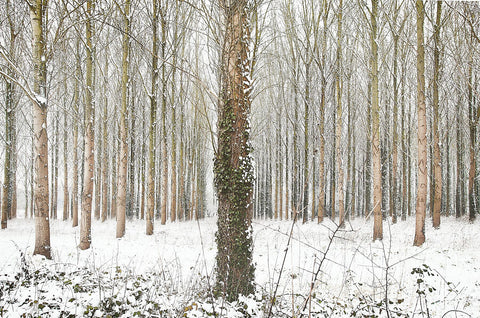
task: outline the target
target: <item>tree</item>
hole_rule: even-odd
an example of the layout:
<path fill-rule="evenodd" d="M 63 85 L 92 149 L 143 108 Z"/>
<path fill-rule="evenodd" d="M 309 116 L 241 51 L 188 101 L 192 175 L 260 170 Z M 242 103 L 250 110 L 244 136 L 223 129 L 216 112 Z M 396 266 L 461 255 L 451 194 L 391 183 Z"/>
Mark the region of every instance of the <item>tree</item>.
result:
<path fill-rule="evenodd" d="M 214 162 L 215 182 L 218 199 L 218 230 L 216 236 L 217 249 L 216 264 L 217 281 L 216 290 L 230 301 L 236 300 L 240 294 L 248 295 L 253 292 L 254 265 L 252 263 L 252 233 L 251 225 L 253 182 L 253 172 L 252 159 L 250 155 L 251 149 L 249 142 L 249 125 L 248 118 L 251 106 L 250 91 L 252 83 L 250 77 L 250 65 L 248 57 L 250 36 L 248 4 L 247 0 L 219 0 L 219 4 L 223 14 L 224 26 L 221 53 L 220 75 L 221 89 L 218 103 L 217 144 L 217 151 Z"/>
<path fill-rule="evenodd" d="M 317 218 L 318 218 L 318 223 L 322 223 L 325 212 L 325 134 L 324 136 L 325 128 L 325 122 L 326 92 L 327 83 L 326 66 L 327 44 L 327 26 L 329 7 L 326 0 L 324 0 L 322 6 L 323 32 L 321 42 L 321 53 L 318 65 L 320 69 L 321 77 L 320 109 L 320 129 L 319 133 L 320 137 L 319 171 L 319 194 Z"/>
<path fill-rule="evenodd" d="M 433 228 L 439 228 L 440 224 L 441 199 L 442 195 L 442 179 L 441 156 L 440 146 L 439 127 L 439 88 L 440 66 L 440 39 L 441 17 L 441 13 L 442 1 L 436 1 L 436 18 L 434 28 L 434 62 L 433 87 L 432 85 L 433 93 L 433 131 L 434 153 L 434 172 L 433 170 L 434 178 L 434 185 L 433 220 Z"/>
<path fill-rule="evenodd" d="M 127 95 L 129 75 L 128 70 L 130 43 L 130 0 L 126 0 L 122 12 L 124 23 L 122 46 L 122 66 L 121 91 L 120 128 L 119 126 L 120 142 L 120 151 L 118 161 L 117 197 L 117 209 L 116 214 L 117 220 L 116 237 L 120 238 L 124 236 L 125 232 L 126 202 L 127 180 L 128 156 L 127 122 Z"/>
<path fill-rule="evenodd" d="M 424 34 L 424 7 L 423 0 L 416 0 L 416 7 L 417 23 L 416 27 L 417 35 L 417 86 L 418 138 L 418 186 L 416 204 L 416 222 L 414 244 L 416 246 L 421 246 L 425 240 L 425 234 L 424 230 L 425 226 L 426 204 L 427 196 L 427 140 L 426 127 L 427 129 L 426 118 L 425 89 Z"/>
<path fill-rule="evenodd" d="M 85 144 L 84 158 L 85 164 L 83 193 L 82 196 L 82 211 L 80 229 L 80 241 L 79 248 L 83 250 L 89 248 L 91 243 L 91 221 L 93 190 L 93 185 L 95 165 L 94 156 L 94 109 L 93 94 L 94 90 L 93 83 L 93 45 L 92 41 L 93 31 L 93 22 L 92 20 L 94 8 L 94 0 L 87 0 L 86 7 L 86 48 L 87 54 L 86 63 L 86 92 L 85 117 L 86 123 L 84 140 Z"/>
<path fill-rule="evenodd" d="M 160 23 L 162 28 L 161 39 L 160 62 L 161 60 L 161 83 L 162 91 L 161 89 L 162 99 L 162 137 L 161 142 L 163 171 L 162 172 L 162 185 L 161 220 L 162 225 L 166 224 L 167 214 L 168 184 L 168 169 L 167 146 L 167 130 L 166 126 L 167 114 L 167 93 L 166 56 L 167 28 L 167 7 L 164 3 L 160 3 Z"/>
<path fill-rule="evenodd" d="M 5 153 L 4 176 L 1 210 L 1 229 L 7 228 L 7 220 L 16 214 L 16 207 L 14 203 L 16 192 L 16 158 L 17 154 L 16 149 L 16 116 L 15 93 L 15 86 L 11 79 L 15 78 L 15 73 L 9 65 L 7 73 L 10 78 L 5 78 L 6 85 L 5 104 L 5 136 L 6 146 Z M 6 3 L 7 18 L 9 29 L 9 45 L 8 58 L 12 61 L 14 60 L 16 41 L 18 34 L 14 22 L 13 9 L 9 0 Z"/>
<path fill-rule="evenodd" d="M 33 91 L 35 95 L 33 99 L 33 107 L 34 123 L 33 123 L 35 162 L 35 186 L 34 190 L 35 220 L 35 242 L 34 255 L 39 254 L 51 259 L 50 235 L 49 220 L 49 193 L 48 170 L 48 148 L 47 125 L 47 62 L 45 28 L 44 24 L 46 20 L 48 0 L 36 0 L 35 2 L 29 3 L 29 7 L 32 30 L 32 46 L 33 52 L 32 57 L 34 66 Z"/>
<path fill-rule="evenodd" d="M 152 72 L 151 83 L 150 106 L 150 119 L 149 142 L 149 155 L 147 181 L 147 200 L 146 223 L 146 235 L 153 235 L 153 226 L 155 202 L 155 173 L 156 151 L 155 146 L 156 142 L 157 100 L 158 74 L 158 17 L 159 7 L 158 0 L 153 0 L 152 33 Z"/>
<path fill-rule="evenodd" d="M 373 209 L 374 217 L 374 223 L 373 240 L 379 239 L 383 239 L 382 211 L 381 210 L 382 195 L 381 186 L 381 163 L 380 159 L 379 114 L 379 100 L 378 77 L 378 56 L 377 27 L 378 5 L 378 0 L 372 0 L 371 23 L 371 45 L 372 49 L 371 66 L 371 78 L 372 84 L 371 89 L 372 107 L 371 105 L 372 113 L 372 146 L 373 168 L 374 190 L 373 196 L 374 198 L 374 205 Z"/>
<path fill-rule="evenodd" d="M 336 115 L 337 119 L 335 137 L 336 142 L 335 144 L 336 154 L 338 165 L 338 189 L 339 195 L 338 199 L 339 207 L 339 224 L 343 226 L 345 217 L 344 200 L 344 189 L 343 185 L 344 181 L 343 158 L 341 150 L 342 128 L 343 124 L 342 119 L 342 95 L 343 91 L 342 66 L 342 30 L 343 8 L 343 0 L 340 0 L 337 15 L 337 41 L 336 64 L 335 89 L 336 93 L 336 104 L 337 102 Z M 333 206 L 336 202 L 332 202 Z"/>

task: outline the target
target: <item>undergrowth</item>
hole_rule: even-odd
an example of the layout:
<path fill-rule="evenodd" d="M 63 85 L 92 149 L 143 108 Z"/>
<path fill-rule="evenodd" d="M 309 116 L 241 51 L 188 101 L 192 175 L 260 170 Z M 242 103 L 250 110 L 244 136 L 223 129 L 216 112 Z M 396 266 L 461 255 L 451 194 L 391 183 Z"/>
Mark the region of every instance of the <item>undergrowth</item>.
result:
<path fill-rule="evenodd" d="M 79 267 L 75 265 L 44 262 L 38 268 L 20 252 L 20 263 L 16 271 L 0 276 L 0 317 L 265 317 L 269 316 L 274 317 L 388 317 L 411 318 L 418 317 L 427 318 L 432 317 L 429 307 L 447 297 L 456 297 L 459 293 L 454 284 L 448 282 L 427 264 L 412 268 L 408 282 L 414 287 L 416 304 L 404 300 L 413 297 L 400 291 L 393 297 L 376 297 L 371 288 L 355 281 L 353 276 L 345 282 L 348 292 L 338 297 L 328 293 L 327 282 L 318 282 L 310 295 L 289 292 L 275 296 L 258 285 L 256 293 L 247 297 L 241 296 L 238 301 L 232 302 L 213 298 L 207 277 L 197 273 L 186 283 L 180 283 L 174 269 L 165 268 L 161 270 L 137 274 L 126 268 L 115 266 L 100 269 L 96 268 Z M 458 309 L 447 310 L 442 317 L 473 317 Z M 443 296 L 439 298 L 438 289 L 444 289 Z"/>

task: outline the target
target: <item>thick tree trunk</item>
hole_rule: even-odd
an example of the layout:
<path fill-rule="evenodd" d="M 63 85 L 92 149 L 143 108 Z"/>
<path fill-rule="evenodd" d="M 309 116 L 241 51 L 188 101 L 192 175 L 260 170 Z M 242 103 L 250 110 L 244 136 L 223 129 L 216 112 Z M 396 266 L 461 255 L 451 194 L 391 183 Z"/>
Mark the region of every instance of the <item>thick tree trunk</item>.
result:
<path fill-rule="evenodd" d="M 250 38 L 247 7 L 247 0 L 242 0 L 231 3 L 221 0 L 220 5 L 224 12 L 225 27 L 221 57 L 221 88 L 218 112 L 218 141 L 214 167 L 218 202 L 218 231 L 216 235 L 217 247 L 217 255 L 216 259 L 217 269 L 217 291 L 229 301 L 236 300 L 240 294 L 247 295 L 253 293 L 254 266 L 252 262 L 252 254 L 253 244 L 251 232 L 252 196 L 254 182 L 252 160 L 250 155 L 251 149 L 249 142 L 249 126 L 248 119 L 251 103 L 249 93 L 252 84 L 250 80 L 251 71 L 248 56 L 248 47 Z"/>
<path fill-rule="evenodd" d="M 418 125 L 418 183 L 416 207 L 416 222 L 414 244 L 416 246 L 421 246 L 425 240 L 425 222 L 428 178 L 427 173 L 427 134 L 425 94 L 425 84 L 424 45 L 424 11 L 423 0 L 416 0 L 417 26 L 417 93 Z"/>

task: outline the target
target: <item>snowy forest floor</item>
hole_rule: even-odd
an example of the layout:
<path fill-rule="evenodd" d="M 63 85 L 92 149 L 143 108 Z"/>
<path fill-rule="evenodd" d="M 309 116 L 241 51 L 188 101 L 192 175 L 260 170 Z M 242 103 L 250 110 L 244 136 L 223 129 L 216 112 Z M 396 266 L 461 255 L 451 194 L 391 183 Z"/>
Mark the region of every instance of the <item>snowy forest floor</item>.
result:
<path fill-rule="evenodd" d="M 172 223 L 162 226 L 157 221 L 153 237 L 144 235 L 145 222 L 138 220 L 128 221 L 125 238 L 115 240 L 115 223 L 112 219 L 103 223 L 94 220 L 92 224 L 92 248 L 82 251 L 77 248 L 79 241 L 79 228 L 72 228 L 71 223 L 58 220 L 51 221 L 52 262 L 31 255 L 34 245 L 34 221 L 30 219 L 9 220 L 8 229 L 0 231 L 0 317 L 107 317 L 203 317 L 215 315 L 225 317 L 268 316 L 269 307 L 279 275 L 292 223 L 287 221 L 257 220 L 253 221 L 254 260 L 256 267 L 257 294 L 230 304 L 214 299 L 211 292 L 214 277 L 216 217 L 202 220 Z M 428 219 L 426 226 L 426 242 L 421 248 L 412 246 L 415 220 L 412 216 L 406 221 L 394 225 L 384 222 L 384 241 L 371 242 L 373 220 L 354 220 L 337 233 L 324 262 L 322 259 L 336 225 L 328 219 L 321 225 L 312 222 L 295 225 L 275 299 L 271 317 L 313 316 L 360 317 L 480 317 L 480 227 L 478 223 L 470 224 L 465 219 L 443 218 L 440 230 L 434 230 Z M 309 288 L 320 263 L 322 263 L 312 294 Z"/>

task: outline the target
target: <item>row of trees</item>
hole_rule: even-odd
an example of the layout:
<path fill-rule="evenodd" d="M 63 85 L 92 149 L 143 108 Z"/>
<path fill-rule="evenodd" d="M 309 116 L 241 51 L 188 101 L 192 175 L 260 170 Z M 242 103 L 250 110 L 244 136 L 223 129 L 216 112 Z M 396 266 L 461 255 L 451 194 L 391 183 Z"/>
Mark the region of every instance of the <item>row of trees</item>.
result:
<path fill-rule="evenodd" d="M 91 213 L 97 219 L 105 220 L 109 217 L 117 217 L 117 237 L 123 236 L 125 229 L 125 216 L 147 218 L 146 233 L 152 234 L 155 215 L 165 224 L 168 212 L 170 220 L 199 218 L 205 214 L 207 178 L 211 148 L 209 120 L 213 111 L 208 107 L 212 89 L 205 86 L 209 74 L 200 75 L 210 56 L 200 48 L 205 38 L 199 31 L 193 35 L 192 26 L 202 20 L 191 5 L 175 1 L 151 1 L 119 4 L 104 1 L 14 2 L 9 0 L 5 2 L 7 24 L 2 23 L 2 73 L 5 85 L 5 112 L 6 116 L 5 147 L 2 218 L 2 227 L 6 228 L 8 218 L 16 217 L 18 184 L 24 191 L 25 216 L 35 216 L 44 222 L 40 227 L 48 229 L 48 218 L 71 219 L 74 227 L 80 225 L 82 234 L 80 248 L 90 247 Z M 58 201 L 63 201 L 63 216 L 57 216 Z M 59 189 L 63 174 L 63 197 Z M 33 103 L 33 110 L 26 102 L 28 98 Z M 203 55 L 208 59 L 194 60 Z M 186 39 L 192 36 L 193 40 L 187 43 Z"/>
<path fill-rule="evenodd" d="M 347 217 L 374 216 L 374 239 L 382 237 L 382 219 L 389 215 L 395 223 L 399 217 L 403 219 L 417 211 L 425 211 L 432 216 L 434 227 L 440 226 L 440 215 L 468 215 L 472 221 L 478 212 L 479 173 L 476 164 L 478 157 L 478 75 L 479 41 L 478 5 L 474 3 L 457 3 L 401 1 L 344 2 L 340 1 L 282 1 L 265 9 L 264 46 L 259 50 L 270 58 L 258 59 L 258 96 L 253 103 L 254 155 L 257 159 L 255 215 L 261 217 L 290 218 L 295 210 L 306 220 L 321 219 L 325 216 L 338 217 L 340 223 Z"/>
<path fill-rule="evenodd" d="M 342 224 L 348 218 L 374 216 L 373 239 L 383 239 L 382 221 L 388 216 L 395 222 L 413 214 L 414 201 L 417 220 L 415 245 L 423 244 L 426 212 L 430 210 L 435 228 L 440 226 L 440 215 L 468 215 L 472 222 L 478 211 L 479 172 L 477 166 L 479 104 L 478 100 L 479 8 L 474 2 L 373 1 L 261 0 L 182 1 L 176 0 L 126 0 L 121 2 L 97 0 L 27 1 L 2 0 L 3 15 L 0 30 L 0 69 L 5 128 L 1 134 L 3 142 L 2 229 L 16 214 L 19 202 L 25 203 L 25 215 L 36 216 L 37 234 L 35 253 L 50 257 L 49 218 L 57 218 L 58 202 L 63 201 L 63 219 L 77 226 L 80 219 L 82 249 L 90 248 L 92 216 L 103 221 L 110 217 L 117 219 L 117 237 L 124 236 L 126 216 L 146 219 L 146 234 L 153 234 L 155 223 L 204 217 L 214 184 L 218 198 L 219 231 L 217 236 L 220 289 L 229 294 L 251 291 L 252 285 L 237 286 L 238 282 L 252 280 L 250 218 L 254 217 L 315 219 L 321 222 L 326 215 Z M 236 265 L 224 262 L 238 252 Z M 24 197 L 19 200 L 17 187 L 23 189 Z"/>

